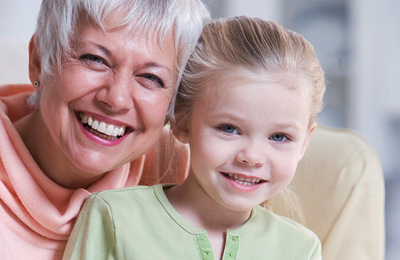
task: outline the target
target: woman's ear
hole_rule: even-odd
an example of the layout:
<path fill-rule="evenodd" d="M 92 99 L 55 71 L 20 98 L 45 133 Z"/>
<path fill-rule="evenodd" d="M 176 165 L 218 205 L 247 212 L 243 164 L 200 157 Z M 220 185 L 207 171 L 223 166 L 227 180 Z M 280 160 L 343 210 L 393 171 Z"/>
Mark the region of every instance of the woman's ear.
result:
<path fill-rule="evenodd" d="M 180 123 L 174 126 L 172 131 L 175 137 L 176 138 L 182 143 L 189 143 L 190 139 L 190 128 L 188 123 L 187 120 L 181 120 L 178 118 L 176 118 L 176 122 L 178 122 Z"/>
<path fill-rule="evenodd" d="M 35 47 L 34 39 L 35 35 L 33 35 L 29 43 L 29 77 L 32 84 L 40 79 L 41 69 L 40 60 L 38 55 L 36 45 Z"/>

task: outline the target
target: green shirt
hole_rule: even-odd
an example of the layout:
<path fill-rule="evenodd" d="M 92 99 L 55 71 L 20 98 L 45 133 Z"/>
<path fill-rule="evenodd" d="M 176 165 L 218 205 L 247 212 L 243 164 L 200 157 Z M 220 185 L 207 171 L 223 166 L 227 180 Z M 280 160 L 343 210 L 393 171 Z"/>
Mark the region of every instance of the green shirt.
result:
<path fill-rule="evenodd" d="M 99 259 L 178 260 L 215 259 L 212 250 L 206 230 L 192 226 L 180 216 L 166 198 L 162 184 L 150 187 L 146 186 L 139 186 L 117 190 L 105 191 L 90 196 L 79 216 L 65 251 L 64 259 Z M 251 218 L 242 226 L 232 230 L 227 230 L 225 250 L 223 256 L 223 260 L 240 259 L 256 260 L 260 259 L 277 260 L 286 260 L 321 259 L 321 253 L 320 242 L 314 233 L 294 221 L 277 215 L 261 207 L 257 207 L 252 210 Z"/>

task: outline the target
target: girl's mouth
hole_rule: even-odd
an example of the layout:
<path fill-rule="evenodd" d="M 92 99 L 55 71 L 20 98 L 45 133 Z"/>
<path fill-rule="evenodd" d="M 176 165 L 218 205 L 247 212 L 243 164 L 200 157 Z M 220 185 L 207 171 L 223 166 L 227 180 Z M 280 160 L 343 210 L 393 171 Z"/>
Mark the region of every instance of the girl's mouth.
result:
<path fill-rule="evenodd" d="M 264 182 L 266 181 L 258 178 L 256 178 L 246 177 L 230 173 L 226 173 L 222 172 L 225 176 L 226 177 L 237 183 L 242 185 L 249 186 L 256 185 Z"/>
<path fill-rule="evenodd" d="M 101 138 L 112 141 L 118 139 L 122 137 L 129 132 L 132 132 L 132 129 L 123 125 L 119 125 L 109 124 L 102 121 L 82 112 L 79 112 L 78 115 L 81 122 L 85 129 L 92 133 L 93 134 Z"/>

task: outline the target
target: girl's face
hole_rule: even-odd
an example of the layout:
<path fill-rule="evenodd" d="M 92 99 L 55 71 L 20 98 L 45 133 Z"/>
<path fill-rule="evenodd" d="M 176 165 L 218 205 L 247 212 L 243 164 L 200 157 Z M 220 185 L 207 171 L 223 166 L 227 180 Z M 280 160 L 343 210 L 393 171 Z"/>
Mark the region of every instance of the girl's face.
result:
<path fill-rule="evenodd" d="M 243 79 L 235 79 L 217 83 L 203 98 L 195 102 L 187 136 L 182 140 L 190 144 L 191 160 L 191 170 L 188 182 L 197 183 L 206 197 L 212 198 L 218 205 L 236 211 L 249 211 L 255 206 L 270 198 L 286 187 L 292 179 L 295 173 L 297 165 L 304 153 L 312 132 L 309 127 L 309 105 L 306 98 L 297 92 L 284 86 L 261 83 L 253 83 Z"/>
<path fill-rule="evenodd" d="M 72 45 L 73 54 L 63 61 L 61 70 L 41 83 L 40 113 L 43 120 L 38 126 L 48 139 L 40 141 L 45 149 L 53 151 L 51 160 L 78 170 L 79 174 L 97 176 L 116 168 L 139 157 L 145 153 L 157 142 L 163 127 L 167 110 L 173 94 L 177 76 L 175 68 L 176 60 L 172 32 L 168 33 L 160 46 L 157 37 L 140 32 L 132 33 L 125 28 L 119 28 L 106 32 L 89 24 L 79 26 Z"/>

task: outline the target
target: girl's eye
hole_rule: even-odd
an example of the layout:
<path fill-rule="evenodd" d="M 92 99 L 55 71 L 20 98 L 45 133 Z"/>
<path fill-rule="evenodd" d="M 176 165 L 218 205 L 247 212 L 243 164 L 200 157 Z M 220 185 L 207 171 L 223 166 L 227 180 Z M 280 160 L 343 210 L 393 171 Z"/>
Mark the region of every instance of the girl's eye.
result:
<path fill-rule="evenodd" d="M 282 142 L 288 140 L 288 138 L 283 134 L 275 134 L 273 135 L 269 138 L 273 141 L 278 142 Z"/>
<path fill-rule="evenodd" d="M 163 81 L 158 77 L 152 74 L 145 74 L 141 76 L 144 76 L 142 77 L 148 80 L 156 83 L 162 88 L 164 88 L 165 85 Z"/>
<path fill-rule="evenodd" d="M 237 129 L 234 126 L 230 125 L 224 125 L 220 126 L 220 129 L 225 132 L 231 134 L 237 134 L 239 133 Z"/>

